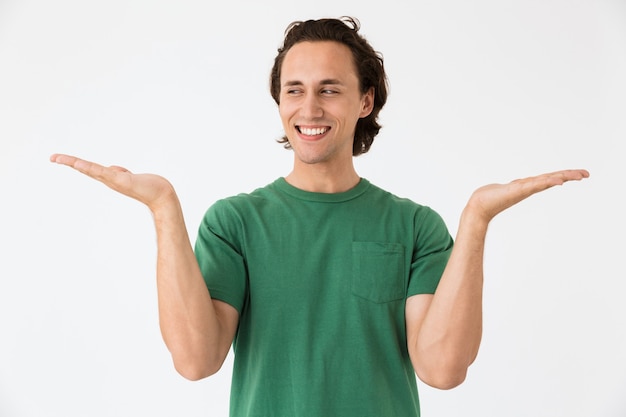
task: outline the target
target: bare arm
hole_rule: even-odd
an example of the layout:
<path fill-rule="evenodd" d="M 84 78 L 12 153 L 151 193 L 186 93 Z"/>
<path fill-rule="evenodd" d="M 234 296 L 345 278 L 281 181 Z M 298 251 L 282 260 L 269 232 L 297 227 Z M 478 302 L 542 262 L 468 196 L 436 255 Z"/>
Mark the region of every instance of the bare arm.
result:
<path fill-rule="evenodd" d="M 50 161 L 71 167 L 121 193 L 144 203 L 153 214 L 157 237 L 157 279 L 159 318 L 162 336 L 171 354 L 176 368 L 180 374 L 189 379 L 196 380 L 211 375 L 219 370 L 230 348 L 238 323 L 238 313 L 232 306 L 216 300 L 212 300 L 203 279 L 190 242 L 179 201 L 174 189 L 165 178 L 151 174 L 134 174 L 121 167 L 106 167 L 68 155 L 54 154 Z"/>
<path fill-rule="evenodd" d="M 423 381 L 432 386 L 444 389 L 452 388 L 463 382 L 469 367 L 477 355 L 482 335 L 483 256 L 486 233 L 490 221 L 499 213 L 536 193 L 572 180 L 580 180 L 589 176 L 588 172 L 583 170 L 566 170 L 513 181 L 508 184 L 492 184 L 479 188 L 473 193 L 462 214 L 454 248 L 438 287 L 434 295 L 418 295 L 408 298 L 406 306 L 406 322 L 409 354 L 416 372 Z"/>

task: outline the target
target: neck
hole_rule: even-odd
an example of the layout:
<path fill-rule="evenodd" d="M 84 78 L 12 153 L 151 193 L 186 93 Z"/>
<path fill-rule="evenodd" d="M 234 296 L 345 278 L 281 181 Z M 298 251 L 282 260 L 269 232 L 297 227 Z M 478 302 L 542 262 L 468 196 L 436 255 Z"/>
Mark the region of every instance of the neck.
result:
<path fill-rule="evenodd" d="M 332 167 L 321 164 L 306 164 L 295 162 L 293 171 L 284 179 L 291 185 L 305 191 L 323 193 L 338 193 L 347 191 L 355 187 L 359 183 L 360 179 L 350 159 L 350 163 L 339 167 Z"/>

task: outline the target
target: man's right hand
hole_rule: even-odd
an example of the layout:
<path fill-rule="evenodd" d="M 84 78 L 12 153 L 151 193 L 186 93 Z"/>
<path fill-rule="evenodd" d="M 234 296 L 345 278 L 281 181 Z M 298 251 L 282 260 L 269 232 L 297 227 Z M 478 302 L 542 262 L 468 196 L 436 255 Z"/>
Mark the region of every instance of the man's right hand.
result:
<path fill-rule="evenodd" d="M 134 174 L 122 167 L 116 166 L 107 167 L 68 155 L 54 154 L 49 158 L 53 162 L 71 167 L 84 174 L 101 182 L 112 189 L 141 202 L 149 207 L 154 217 L 157 239 L 157 282 L 160 328 L 165 342 L 172 355 L 175 367 L 181 375 L 192 380 L 203 378 L 218 371 L 226 358 L 235 335 L 239 318 L 238 311 L 227 303 L 212 299 L 204 281 L 188 235 L 179 201 L 170 182 L 161 176 L 150 174 Z"/>
<path fill-rule="evenodd" d="M 101 182 L 112 189 L 146 204 L 153 213 L 161 206 L 164 205 L 175 196 L 174 188 L 168 180 L 158 175 L 152 174 L 134 174 L 125 168 L 117 166 L 106 167 L 98 164 L 69 155 L 61 154 L 53 154 L 49 161 L 68 166 L 84 174 Z"/>

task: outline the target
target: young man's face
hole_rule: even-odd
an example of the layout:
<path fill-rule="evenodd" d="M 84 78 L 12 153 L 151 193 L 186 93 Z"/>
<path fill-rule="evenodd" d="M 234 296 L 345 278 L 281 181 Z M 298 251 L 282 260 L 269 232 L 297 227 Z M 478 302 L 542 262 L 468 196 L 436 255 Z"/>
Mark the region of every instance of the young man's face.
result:
<path fill-rule="evenodd" d="M 301 42 L 293 46 L 286 54 L 281 69 L 279 110 L 285 132 L 295 153 L 296 163 L 313 164 L 342 164 L 351 159 L 355 127 L 359 118 L 365 117 L 372 111 L 374 90 L 372 89 L 365 94 L 360 93 L 358 77 L 350 49 L 341 43 L 329 41 L 321 42 Z"/>

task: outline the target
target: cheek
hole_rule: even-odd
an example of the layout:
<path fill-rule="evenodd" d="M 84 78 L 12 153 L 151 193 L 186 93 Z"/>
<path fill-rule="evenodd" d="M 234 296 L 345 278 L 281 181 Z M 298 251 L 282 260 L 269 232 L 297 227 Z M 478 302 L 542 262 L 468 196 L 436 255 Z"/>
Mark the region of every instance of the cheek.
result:
<path fill-rule="evenodd" d="M 280 105 L 279 103 L 278 109 L 280 117 L 284 124 L 288 122 L 291 117 L 293 116 L 294 110 L 293 106 L 289 104 L 282 100 Z"/>
<path fill-rule="evenodd" d="M 291 125 L 290 120 L 291 118 L 285 113 L 283 108 L 279 108 L 279 114 L 283 128 L 284 133 L 287 134 L 289 133 L 290 125 Z"/>
<path fill-rule="evenodd" d="M 285 110 L 283 106 L 279 106 L 278 110 L 279 114 L 280 117 L 282 122 L 285 123 L 286 119 L 286 114 Z"/>

